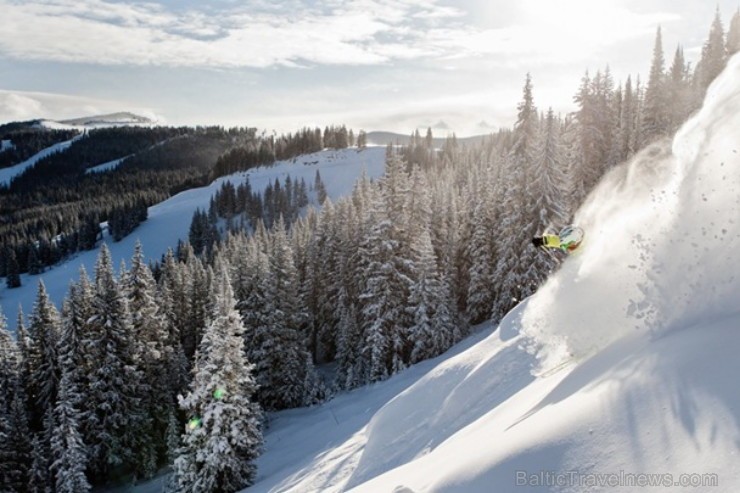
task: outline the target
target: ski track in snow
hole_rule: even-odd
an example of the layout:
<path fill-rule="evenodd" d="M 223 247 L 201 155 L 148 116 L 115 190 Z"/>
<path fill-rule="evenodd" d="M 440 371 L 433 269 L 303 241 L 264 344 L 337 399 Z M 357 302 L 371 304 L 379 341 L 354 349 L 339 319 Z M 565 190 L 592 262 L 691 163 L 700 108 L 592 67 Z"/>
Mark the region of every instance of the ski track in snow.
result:
<path fill-rule="evenodd" d="M 55 153 L 64 151 L 71 146 L 73 142 L 74 142 L 83 136 L 83 133 L 69 140 L 55 144 L 39 152 L 25 161 L 10 167 L 0 169 L 0 186 L 8 186 L 14 177 L 18 176 L 28 169 L 34 166 L 37 162 L 46 157 Z"/>
<path fill-rule="evenodd" d="M 126 159 L 134 155 L 135 154 L 130 154 L 130 155 L 100 164 L 86 169 L 84 174 L 99 173 L 104 172 L 111 171 L 115 169 Z"/>
<path fill-rule="evenodd" d="M 277 179 L 283 182 L 287 176 L 299 181 L 303 178 L 309 186 L 313 184 L 316 171 L 320 172 L 330 198 L 336 200 L 351 193 L 356 181 L 364 171 L 370 179 L 377 179 L 383 174 L 385 159 L 385 147 L 369 147 L 361 151 L 354 148 L 343 150 L 327 150 L 285 161 L 276 162 L 273 166 L 261 167 L 219 178 L 206 187 L 186 190 L 148 209 L 148 219 L 133 232 L 119 242 L 114 242 L 108 236 L 103 240 L 109 247 L 114 265 L 118 266 L 123 259 L 128 263 L 133 253 L 136 241 L 141 240 L 147 260 L 160 260 L 169 247 L 174 249 L 179 239 L 187 239 L 192 215 L 197 208 L 207 210 L 211 196 L 218 190 L 225 181 L 230 181 L 236 185 L 249 178 L 253 191 L 260 191 Z M 79 271 L 83 265 L 92 276 L 100 245 L 96 249 L 79 253 L 39 275 L 22 275 L 22 287 L 8 290 L 3 282 L 0 286 L 0 306 L 10 322 L 11 330 L 15 330 L 15 320 L 19 304 L 27 316 L 31 313 L 39 280 L 43 280 L 51 299 L 59 308 L 71 281 L 78 279 Z M 315 194 L 311 194 L 313 199 L 312 204 L 316 206 Z M 69 141 L 56 146 L 70 145 Z M 0 170 L 0 178 L 5 170 Z"/>

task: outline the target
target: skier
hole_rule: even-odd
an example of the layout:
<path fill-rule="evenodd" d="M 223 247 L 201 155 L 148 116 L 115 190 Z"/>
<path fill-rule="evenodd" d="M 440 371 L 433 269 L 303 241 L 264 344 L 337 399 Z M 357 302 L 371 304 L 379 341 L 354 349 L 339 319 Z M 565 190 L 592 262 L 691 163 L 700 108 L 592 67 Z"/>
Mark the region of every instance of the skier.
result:
<path fill-rule="evenodd" d="M 545 234 L 532 239 L 532 244 L 536 247 L 559 249 L 568 254 L 578 248 L 582 241 L 584 236 L 584 232 L 581 228 L 574 226 L 566 226 L 561 230 L 559 234 Z"/>

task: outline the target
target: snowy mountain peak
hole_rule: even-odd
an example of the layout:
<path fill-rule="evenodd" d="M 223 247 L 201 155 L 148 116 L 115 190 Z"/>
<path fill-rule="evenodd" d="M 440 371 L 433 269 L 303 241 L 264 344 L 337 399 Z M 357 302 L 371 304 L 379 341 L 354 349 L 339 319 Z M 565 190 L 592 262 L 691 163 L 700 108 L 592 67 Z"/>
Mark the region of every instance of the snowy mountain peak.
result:
<path fill-rule="evenodd" d="M 140 125 L 148 126 L 155 125 L 159 122 L 154 119 L 129 112 L 118 112 L 109 114 L 91 116 L 58 121 L 54 120 L 40 120 L 39 125 L 46 128 L 57 129 L 99 128 L 100 127 L 123 126 L 133 126 Z"/>

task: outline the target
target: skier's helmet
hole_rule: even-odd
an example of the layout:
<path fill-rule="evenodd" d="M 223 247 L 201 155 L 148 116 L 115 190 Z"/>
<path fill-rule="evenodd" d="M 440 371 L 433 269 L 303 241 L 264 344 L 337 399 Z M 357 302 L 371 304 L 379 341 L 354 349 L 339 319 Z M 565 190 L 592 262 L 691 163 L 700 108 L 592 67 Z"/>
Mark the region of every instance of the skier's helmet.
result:
<path fill-rule="evenodd" d="M 562 248 L 568 251 L 572 251 L 576 249 L 580 244 L 583 238 L 583 230 L 580 228 L 572 226 L 567 226 L 560 231 L 559 236 Z"/>

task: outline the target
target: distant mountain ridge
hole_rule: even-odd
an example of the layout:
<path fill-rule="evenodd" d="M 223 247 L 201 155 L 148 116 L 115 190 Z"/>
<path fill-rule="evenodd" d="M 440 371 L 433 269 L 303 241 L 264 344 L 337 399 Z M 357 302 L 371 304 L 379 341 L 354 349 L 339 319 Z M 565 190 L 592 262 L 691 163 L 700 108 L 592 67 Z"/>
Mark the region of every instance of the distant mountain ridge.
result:
<path fill-rule="evenodd" d="M 82 126 L 86 126 L 107 125 L 111 124 L 116 125 L 141 124 L 153 124 L 157 122 L 150 118 L 139 115 L 129 112 L 117 112 L 108 114 L 91 116 L 65 120 L 60 120 L 59 123 L 67 125 Z"/>
<path fill-rule="evenodd" d="M 390 144 L 397 145 L 408 145 L 410 141 L 410 136 L 392 132 L 380 131 L 367 132 L 367 138 L 368 144 L 375 145 L 386 145 Z M 478 135 L 463 138 L 457 137 L 459 143 L 471 145 L 478 144 L 488 137 L 488 135 Z M 445 137 L 434 137 L 433 142 L 435 147 L 441 147 L 447 139 L 446 134 Z M 423 132 L 422 138 L 426 135 Z"/>

